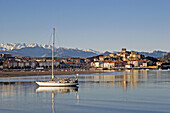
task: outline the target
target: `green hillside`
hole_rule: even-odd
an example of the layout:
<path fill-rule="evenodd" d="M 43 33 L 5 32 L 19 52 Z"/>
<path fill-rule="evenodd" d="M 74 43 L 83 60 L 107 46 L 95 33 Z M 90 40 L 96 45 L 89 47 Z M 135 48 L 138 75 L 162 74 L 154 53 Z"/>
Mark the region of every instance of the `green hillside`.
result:
<path fill-rule="evenodd" d="M 168 55 L 165 55 L 159 59 L 163 62 L 168 61 L 170 61 L 170 53 L 166 54 Z"/>

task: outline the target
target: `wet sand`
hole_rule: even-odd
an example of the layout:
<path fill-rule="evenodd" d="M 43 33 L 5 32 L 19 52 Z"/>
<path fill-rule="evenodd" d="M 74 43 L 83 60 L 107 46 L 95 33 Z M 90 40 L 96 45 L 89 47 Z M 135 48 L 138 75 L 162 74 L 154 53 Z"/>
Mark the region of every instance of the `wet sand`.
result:
<path fill-rule="evenodd" d="M 6 72 L 0 71 L 0 77 L 11 77 L 26 76 L 35 76 L 40 75 L 38 76 L 45 75 L 51 75 L 51 71 L 38 71 L 34 72 L 32 71 L 18 72 Z M 83 74 L 92 74 L 99 73 L 103 73 L 103 71 L 55 71 L 54 74 L 57 75 L 68 75 Z"/>

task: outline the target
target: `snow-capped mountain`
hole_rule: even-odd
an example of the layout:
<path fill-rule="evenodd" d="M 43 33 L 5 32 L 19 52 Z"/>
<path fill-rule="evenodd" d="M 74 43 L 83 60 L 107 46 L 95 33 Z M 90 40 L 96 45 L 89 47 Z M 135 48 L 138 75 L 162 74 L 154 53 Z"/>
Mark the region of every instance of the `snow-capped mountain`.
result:
<path fill-rule="evenodd" d="M 88 52 L 92 52 L 98 54 L 103 54 L 98 51 L 91 49 L 82 49 L 83 51 Z"/>
<path fill-rule="evenodd" d="M 51 45 L 41 44 L 33 43 L 35 44 L 28 44 L 22 43 L 24 44 L 16 43 L 1 43 L 0 46 L 0 53 L 9 53 L 13 55 L 14 56 L 22 56 L 39 57 L 51 57 L 51 50 L 52 46 Z M 93 56 L 101 54 L 106 55 L 114 52 L 109 52 L 101 53 L 97 51 L 90 49 L 79 49 L 65 48 L 59 47 L 61 48 L 55 48 L 55 56 L 58 57 L 79 57 L 84 58 Z M 146 56 L 155 57 L 161 57 L 167 54 L 167 52 L 161 51 L 155 51 L 151 52 L 137 52 Z M 114 53 L 116 53 L 115 51 Z"/>
<path fill-rule="evenodd" d="M 51 50 L 52 46 L 51 45 L 39 44 L 33 43 L 35 44 L 28 44 L 22 43 L 24 44 L 16 43 L 1 43 L 0 46 L 0 53 L 9 53 L 13 55 L 14 56 L 22 56 L 39 57 L 51 57 Z M 76 49 L 68 48 L 70 49 L 66 48 L 59 47 L 61 48 L 55 48 L 55 53 L 54 53 L 56 57 L 79 57 L 84 58 L 93 56 L 98 54 L 98 52 L 93 50 L 88 50 L 90 51 L 84 50 Z"/>
<path fill-rule="evenodd" d="M 47 45 L 43 44 L 42 45 L 34 43 L 32 44 L 28 44 L 22 43 L 24 44 L 16 43 L 1 43 L 0 46 L 0 51 L 9 51 L 17 49 L 20 49 L 28 47 L 33 47 L 31 48 L 36 47 L 42 47 L 46 49 L 51 49 L 51 45 Z"/>
<path fill-rule="evenodd" d="M 152 52 L 138 52 L 141 54 L 147 57 L 147 56 L 154 57 L 161 57 L 167 54 L 168 52 L 157 50 L 156 50 Z"/>

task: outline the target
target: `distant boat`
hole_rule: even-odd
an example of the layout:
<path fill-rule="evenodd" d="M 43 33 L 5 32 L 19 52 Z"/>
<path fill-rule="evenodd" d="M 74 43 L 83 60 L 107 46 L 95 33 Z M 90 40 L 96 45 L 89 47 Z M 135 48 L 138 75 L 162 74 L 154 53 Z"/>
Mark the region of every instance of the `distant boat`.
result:
<path fill-rule="evenodd" d="M 78 77 L 74 78 L 76 79 L 65 78 L 57 80 L 53 80 L 55 79 L 54 74 L 54 41 L 55 37 L 54 39 L 55 35 L 55 28 L 53 28 L 53 42 L 52 47 L 53 45 L 52 50 L 52 80 L 48 81 L 36 81 L 36 82 L 39 86 L 48 87 L 62 87 L 73 86 L 77 86 L 78 84 Z"/>

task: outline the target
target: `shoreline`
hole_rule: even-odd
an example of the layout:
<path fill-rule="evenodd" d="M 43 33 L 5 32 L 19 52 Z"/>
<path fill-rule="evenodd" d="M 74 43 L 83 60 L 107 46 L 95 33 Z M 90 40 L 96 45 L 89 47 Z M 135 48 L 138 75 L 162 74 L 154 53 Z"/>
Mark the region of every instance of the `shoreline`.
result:
<path fill-rule="evenodd" d="M 38 71 L 34 72 L 32 71 L 18 72 L 6 72 L 0 71 L 0 77 L 13 77 L 28 76 L 36 76 L 47 75 L 51 75 L 51 71 Z M 54 74 L 57 75 L 69 75 L 84 74 L 91 74 L 104 73 L 104 71 L 100 71 L 94 70 L 96 71 L 54 71 Z"/>

